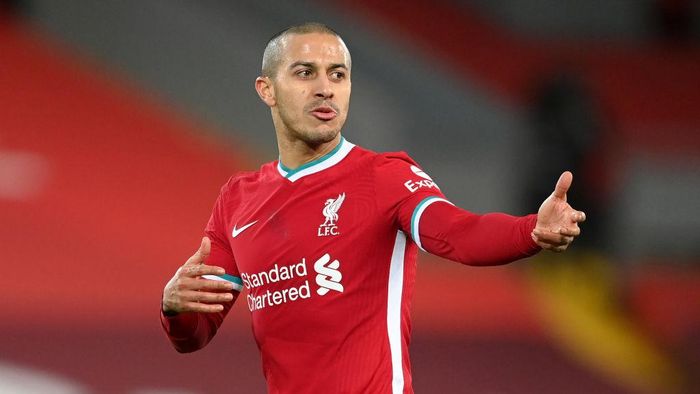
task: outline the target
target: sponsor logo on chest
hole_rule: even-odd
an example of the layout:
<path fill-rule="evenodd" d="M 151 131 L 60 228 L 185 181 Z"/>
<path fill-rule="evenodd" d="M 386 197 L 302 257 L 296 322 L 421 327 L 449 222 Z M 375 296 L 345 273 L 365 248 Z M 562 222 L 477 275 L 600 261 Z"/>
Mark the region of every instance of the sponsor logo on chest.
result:
<path fill-rule="evenodd" d="M 280 266 L 276 262 L 270 270 L 254 273 L 241 272 L 241 277 L 243 284 L 249 291 L 247 298 L 248 307 L 251 312 L 265 308 L 312 297 L 308 275 L 306 258 L 302 258 L 300 262 L 293 264 Z M 316 274 L 314 278 L 317 286 L 316 293 L 320 296 L 326 296 L 331 290 L 343 294 L 342 274 L 340 270 L 340 262 L 336 259 L 331 258 L 330 254 L 326 253 L 313 263 L 313 268 Z M 301 283 L 276 290 L 252 291 L 257 288 L 285 282 L 296 278 L 304 281 Z"/>
<path fill-rule="evenodd" d="M 322 212 L 325 218 L 324 222 L 318 227 L 317 236 L 321 237 L 330 236 L 336 236 L 340 234 L 338 229 L 337 222 L 339 218 L 339 211 L 345 199 L 345 193 L 340 193 L 335 199 L 331 198 L 327 199 L 322 210 Z"/>

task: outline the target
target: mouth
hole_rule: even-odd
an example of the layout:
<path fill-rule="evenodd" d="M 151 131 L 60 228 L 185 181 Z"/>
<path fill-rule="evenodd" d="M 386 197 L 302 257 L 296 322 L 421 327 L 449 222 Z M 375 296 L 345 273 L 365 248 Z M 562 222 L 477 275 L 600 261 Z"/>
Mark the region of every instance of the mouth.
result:
<path fill-rule="evenodd" d="M 313 116 L 320 120 L 325 121 L 329 121 L 333 119 L 338 115 L 336 111 L 332 108 L 327 106 L 322 106 L 315 108 L 309 113 Z"/>

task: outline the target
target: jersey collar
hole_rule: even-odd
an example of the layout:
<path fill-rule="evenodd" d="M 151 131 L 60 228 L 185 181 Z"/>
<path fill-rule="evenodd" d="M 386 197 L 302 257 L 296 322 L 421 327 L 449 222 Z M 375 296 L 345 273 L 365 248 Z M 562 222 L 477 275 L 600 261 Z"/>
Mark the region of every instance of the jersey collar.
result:
<path fill-rule="evenodd" d="M 291 169 L 283 165 L 280 160 L 278 160 L 277 171 L 285 178 L 292 182 L 293 182 L 303 177 L 322 171 L 335 165 L 344 159 L 355 145 L 347 141 L 342 136 L 341 139 L 337 146 L 330 152 L 319 158 L 303 165 L 295 169 Z"/>

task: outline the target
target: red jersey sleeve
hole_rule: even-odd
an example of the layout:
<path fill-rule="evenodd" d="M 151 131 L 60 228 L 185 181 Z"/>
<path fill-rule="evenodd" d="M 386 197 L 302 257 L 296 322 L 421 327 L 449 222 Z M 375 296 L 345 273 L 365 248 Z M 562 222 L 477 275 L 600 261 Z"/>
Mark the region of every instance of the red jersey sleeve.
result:
<path fill-rule="evenodd" d="M 469 265 L 494 265 L 505 264 L 537 253 L 540 249 L 532 239 L 530 235 L 537 221 L 537 216 L 533 214 L 522 217 L 513 216 L 502 213 L 489 213 L 481 215 L 473 213 L 449 204 L 433 204 L 426 208 L 420 220 L 415 224 L 422 247 L 428 252 Z"/>
<path fill-rule="evenodd" d="M 211 240 L 211 250 L 205 264 L 219 266 L 225 269 L 226 274 L 219 279 L 230 281 L 234 283 L 233 300 L 224 304 L 224 311 L 216 313 L 183 313 L 172 316 L 165 315 L 161 310 L 161 324 L 167 336 L 177 351 L 182 352 L 191 352 L 202 348 L 213 338 L 243 287 L 233 253 L 227 239 L 225 222 L 226 202 L 230 182 L 225 185 L 216 201 L 210 218 L 205 228 L 205 235 Z"/>
<path fill-rule="evenodd" d="M 476 214 L 455 206 L 446 199 L 435 182 L 404 152 L 381 155 L 376 167 L 378 197 L 385 200 L 398 228 L 410 235 L 419 248 L 433 254 L 469 265 L 494 265 L 507 263 L 535 254 L 539 249 L 532 239 L 530 234 L 536 223 L 536 215 L 521 217 L 510 216 L 502 213 Z"/>

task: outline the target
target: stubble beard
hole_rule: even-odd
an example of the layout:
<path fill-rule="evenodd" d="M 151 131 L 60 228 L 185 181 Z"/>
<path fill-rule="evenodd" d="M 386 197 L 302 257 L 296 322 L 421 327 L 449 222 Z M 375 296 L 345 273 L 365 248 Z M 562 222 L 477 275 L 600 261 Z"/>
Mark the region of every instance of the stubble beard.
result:
<path fill-rule="evenodd" d="M 290 130 L 296 139 L 300 140 L 310 146 L 317 146 L 333 141 L 336 137 L 340 131 L 340 129 L 335 128 L 333 129 L 328 129 L 319 131 L 317 130 Z"/>

